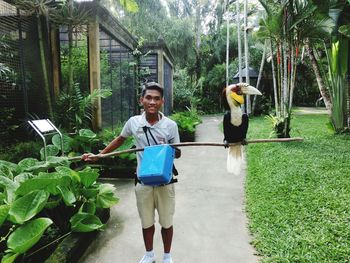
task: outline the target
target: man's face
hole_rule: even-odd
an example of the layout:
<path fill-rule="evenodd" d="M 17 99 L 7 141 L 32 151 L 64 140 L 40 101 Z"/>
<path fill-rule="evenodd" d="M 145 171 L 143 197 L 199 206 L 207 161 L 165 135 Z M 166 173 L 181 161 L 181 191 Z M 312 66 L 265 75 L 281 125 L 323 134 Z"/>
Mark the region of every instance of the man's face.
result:
<path fill-rule="evenodd" d="M 159 109 L 160 109 L 164 102 L 163 97 L 162 99 L 161 94 L 159 91 L 155 90 L 146 90 L 144 97 L 141 97 L 140 101 L 142 104 L 146 113 L 150 114 L 154 114 L 158 113 Z"/>

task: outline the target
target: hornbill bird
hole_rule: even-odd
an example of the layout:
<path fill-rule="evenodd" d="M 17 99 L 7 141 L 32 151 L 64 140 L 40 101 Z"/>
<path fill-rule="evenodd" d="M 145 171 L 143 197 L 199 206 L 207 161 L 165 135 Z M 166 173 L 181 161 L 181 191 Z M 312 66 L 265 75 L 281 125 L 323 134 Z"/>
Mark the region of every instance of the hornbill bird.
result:
<path fill-rule="evenodd" d="M 225 148 L 228 147 L 227 166 L 227 171 L 236 175 L 240 173 L 242 164 L 244 160 L 243 153 L 243 145 L 247 144 L 245 140 L 248 128 L 248 124 L 249 120 L 247 114 L 243 114 L 241 107 L 244 103 L 244 94 L 255 95 L 262 95 L 259 90 L 245 83 L 239 83 L 235 84 L 232 84 L 224 89 L 223 94 L 225 97 L 224 102 L 226 101 L 228 106 L 230 110 L 225 113 L 223 122 L 224 138 Z M 237 142 L 241 142 L 241 145 L 230 146 L 227 144 L 231 143 L 235 143 Z"/>

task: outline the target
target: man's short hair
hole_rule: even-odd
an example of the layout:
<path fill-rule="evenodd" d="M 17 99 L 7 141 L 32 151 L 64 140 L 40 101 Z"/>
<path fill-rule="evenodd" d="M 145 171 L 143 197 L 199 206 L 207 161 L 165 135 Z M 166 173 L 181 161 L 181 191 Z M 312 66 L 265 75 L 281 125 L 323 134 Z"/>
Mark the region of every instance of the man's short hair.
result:
<path fill-rule="evenodd" d="M 141 95 L 143 98 L 147 90 L 156 90 L 160 92 L 162 98 L 163 98 L 164 90 L 163 88 L 159 83 L 155 82 L 148 82 L 144 84 L 142 90 Z"/>

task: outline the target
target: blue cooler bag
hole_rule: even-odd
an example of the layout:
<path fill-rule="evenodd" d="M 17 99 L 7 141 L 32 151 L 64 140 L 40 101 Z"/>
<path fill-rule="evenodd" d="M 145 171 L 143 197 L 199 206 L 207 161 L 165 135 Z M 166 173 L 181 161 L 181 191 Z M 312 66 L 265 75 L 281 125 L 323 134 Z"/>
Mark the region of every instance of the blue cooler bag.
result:
<path fill-rule="evenodd" d="M 161 144 L 163 145 L 159 145 L 149 146 L 144 148 L 143 158 L 139 170 L 138 177 L 141 182 L 145 185 L 149 185 L 154 186 L 158 185 L 167 184 L 171 181 L 172 177 L 172 170 L 174 158 L 175 150 L 174 148 L 165 144 Z"/>

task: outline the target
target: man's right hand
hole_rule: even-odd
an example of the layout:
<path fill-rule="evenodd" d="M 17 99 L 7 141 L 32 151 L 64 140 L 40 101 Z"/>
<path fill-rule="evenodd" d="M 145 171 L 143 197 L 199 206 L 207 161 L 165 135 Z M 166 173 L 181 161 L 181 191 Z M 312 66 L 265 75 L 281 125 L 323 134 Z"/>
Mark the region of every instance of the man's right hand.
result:
<path fill-rule="evenodd" d="M 228 148 L 229 146 L 229 142 L 226 140 L 223 141 L 224 145 L 224 148 Z"/>
<path fill-rule="evenodd" d="M 96 162 L 98 159 L 99 161 L 99 159 L 98 155 L 95 155 L 91 153 L 84 153 L 81 158 L 81 160 L 86 161 Z"/>

